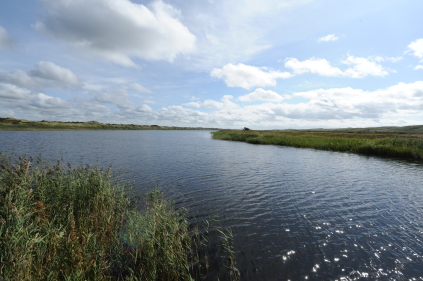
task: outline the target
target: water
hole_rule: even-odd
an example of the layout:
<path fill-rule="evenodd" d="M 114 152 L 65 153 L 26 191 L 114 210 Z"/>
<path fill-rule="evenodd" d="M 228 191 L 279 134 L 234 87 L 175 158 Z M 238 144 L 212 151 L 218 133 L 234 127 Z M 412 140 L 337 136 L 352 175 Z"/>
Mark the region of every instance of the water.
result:
<path fill-rule="evenodd" d="M 273 146 L 254 145 L 243 143 L 212 140 L 209 131 L 55 131 L 51 132 L 0 132 L 0 150 L 35 155 L 42 153 L 44 158 L 56 160 L 62 157 L 68 162 L 76 164 L 92 164 L 107 167 L 111 165 L 135 185 L 140 193 L 157 184 L 162 187 L 166 195 L 175 199 L 178 207 L 190 206 L 191 214 L 201 219 L 213 212 L 218 212 L 223 225 L 233 230 L 238 267 L 244 280 L 423 280 L 423 166 L 416 162 L 362 156 L 351 154 Z"/>

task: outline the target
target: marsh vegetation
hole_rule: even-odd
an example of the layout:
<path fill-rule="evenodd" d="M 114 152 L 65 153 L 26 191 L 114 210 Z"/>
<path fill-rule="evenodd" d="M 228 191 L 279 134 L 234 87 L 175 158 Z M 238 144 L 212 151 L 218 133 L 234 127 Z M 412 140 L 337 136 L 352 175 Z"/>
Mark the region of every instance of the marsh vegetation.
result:
<path fill-rule="evenodd" d="M 357 130 L 353 131 L 344 129 L 346 130 L 298 130 L 268 131 L 222 130 L 217 132 L 213 132 L 213 138 L 217 139 L 237 141 L 245 142 L 255 144 L 268 144 L 325 150 L 345 152 L 352 152 L 367 155 L 385 156 L 418 159 L 423 159 L 423 134 L 406 134 L 401 131 L 369 131 Z"/>
<path fill-rule="evenodd" d="M 52 165 L 24 157 L 14 160 L 3 155 L 0 172 L 0 279 L 11 281 L 36 280 L 215 280 L 219 277 L 228 280 L 238 280 L 239 276 L 235 265 L 231 232 L 222 228 L 215 220 L 205 221 L 202 225 L 191 226 L 186 217 L 186 210 L 175 210 L 171 201 L 165 200 L 160 190 L 154 189 L 137 201 L 129 186 L 113 179 L 110 170 L 104 171 L 96 167 L 84 166 L 73 167 L 69 164 L 57 163 Z M 211 273 L 213 268 L 209 253 L 217 255 L 218 268 L 226 268 L 225 272 L 219 275 Z"/>

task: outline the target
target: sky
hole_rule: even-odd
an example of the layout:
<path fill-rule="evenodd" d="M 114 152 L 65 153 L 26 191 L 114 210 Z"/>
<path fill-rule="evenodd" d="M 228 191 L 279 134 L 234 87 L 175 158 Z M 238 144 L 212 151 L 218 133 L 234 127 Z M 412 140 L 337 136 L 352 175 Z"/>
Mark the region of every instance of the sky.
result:
<path fill-rule="evenodd" d="M 360 0 L 350 1 L 328 0 L 155 0 L 0 0 L 0 117 L 12 117 L 33 120 L 78 121 L 97 121 L 107 123 L 173 126 L 268 129 L 332 128 L 417 125 L 423 122 L 423 0 Z"/>

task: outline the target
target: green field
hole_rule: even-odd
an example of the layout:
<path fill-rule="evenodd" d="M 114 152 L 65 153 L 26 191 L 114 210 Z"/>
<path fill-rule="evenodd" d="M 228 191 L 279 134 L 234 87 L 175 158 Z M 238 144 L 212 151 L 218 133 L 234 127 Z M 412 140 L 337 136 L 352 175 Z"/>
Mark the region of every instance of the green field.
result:
<path fill-rule="evenodd" d="M 238 141 L 256 144 L 267 144 L 305 148 L 311 148 L 323 150 L 358 153 L 359 154 L 416 159 L 423 159 L 423 134 L 421 134 L 423 126 L 409 126 L 407 127 L 389 127 L 369 128 L 347 129 L 329 129 L 325 130 L 321 129 L 309 130 L 256 131 L 250 130 L 222 130 L 213 133 L 213 138 L 216 139 Z"/>
<path fill-rule="evenodd" d="M 187 127 L 164 126 L 152 125 L 119 124 L 109 124 L 101 123 L 96 121 L 80 122 L 70 122 L 48 121 L 44 120 L 40 121 L 31 121 L 23 119 L 9 118 L 0 118 L 0 130 L 7 131 L 25 131 L 52 130 L 218 130 L 215 128 Z"/>

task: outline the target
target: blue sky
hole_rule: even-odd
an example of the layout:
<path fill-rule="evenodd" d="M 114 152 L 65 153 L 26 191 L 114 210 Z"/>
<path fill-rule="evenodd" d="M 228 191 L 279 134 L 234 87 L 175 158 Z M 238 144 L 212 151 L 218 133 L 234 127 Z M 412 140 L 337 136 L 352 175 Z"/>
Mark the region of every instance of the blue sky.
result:
<path fill-rule="evenodd" d="M 389 1 L 289 0 L 171 0 L 167 1 L 113 0 L 17 0 L 0 2 L 0 116 L 39 120 L 82 121 L 94 120 L 109 123 L 154 124 L 163 125 L 266 129 L 339 127 L 396 126 L 423 124 L 423 16 L 423 2 L 416 0 Z"/>

